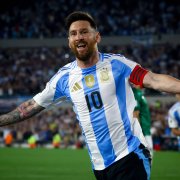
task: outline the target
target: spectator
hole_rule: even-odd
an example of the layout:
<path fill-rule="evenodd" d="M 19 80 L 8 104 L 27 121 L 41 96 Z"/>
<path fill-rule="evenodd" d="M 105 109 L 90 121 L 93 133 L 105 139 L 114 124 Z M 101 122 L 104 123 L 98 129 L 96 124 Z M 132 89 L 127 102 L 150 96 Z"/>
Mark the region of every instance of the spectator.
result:
<path fill-rule="evenodd" d="M 77 4 L 75 1 L 53 0 L 49 1 L 47 0 L 42 1 L 38 0 L 35 1 L 31 1 L 28 3 L 18 3 L 18 1 L 4 10 L 2 10 L 0 18 L 0 38 L 6 39 L 7 38 L 17 39 L 22 38 L 57 38 L 65 36 L 65 30 L 63 25 L 64 23 L 61 19 L 66 16 L 72 9 L 77 10 L 84 10 L 90 12 L 97 20 L 97 24 L 100 24 L 99 29 L 102 35 L 108 35 L 106 36 L 115 35 L 139 35 L 151 35 L 172 34 L 176 34 L 180 33 L 179 14 L 179 3 L 172 2 L 164 0 L 162 1 L 145 1 L 141 0 L 133 1 L 129 0 L 123 1 L 116 1 L 116 2 L 108 0 L 102 4 L 101 0 L 96 0 L 96 4 L 91 1 L 86 1 L 80 0 Z M 99 23 L 99 20 L 107 23 L 104 24 Z"/>

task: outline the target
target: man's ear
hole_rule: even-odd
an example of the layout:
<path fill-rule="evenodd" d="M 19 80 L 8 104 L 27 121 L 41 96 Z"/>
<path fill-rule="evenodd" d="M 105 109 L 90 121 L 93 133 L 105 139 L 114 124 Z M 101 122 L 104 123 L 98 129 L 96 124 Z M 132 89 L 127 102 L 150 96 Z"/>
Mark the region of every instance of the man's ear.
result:
<path fill-rule="evenodd" d="M 101 36 L 99 32 L 97 32 L 96 37 L 97 44 L 98 42 L 99 44 L 101 40 Z"/>

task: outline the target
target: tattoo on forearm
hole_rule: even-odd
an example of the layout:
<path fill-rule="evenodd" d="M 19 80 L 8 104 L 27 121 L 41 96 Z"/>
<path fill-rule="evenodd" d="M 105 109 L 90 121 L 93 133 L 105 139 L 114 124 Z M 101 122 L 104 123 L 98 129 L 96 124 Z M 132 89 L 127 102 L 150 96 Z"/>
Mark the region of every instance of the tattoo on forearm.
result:
<path fill-rule="evenodd" d="M 18 107 L 14 110 L 10 112 L 7 114 L 0 116 L 0 126 L 4 126 L 10 124 L 11 124 L 22 121 L 29 118 L 43 110 L 44 108 L 40 106 L 32 99 L 28 101 L 23 103 Z"/>
<path fill-rule="evenodd" d="M 35 106 L 35 102 L 31 100 L 29 101 L 28 101 L 20 105 L 17 109 L 17 110 L 19 113 L 21 118 L 24 118 L 32 116 L 30 115 L 33 114 L 35 110 L 35 113 L 37 108 Z"/>

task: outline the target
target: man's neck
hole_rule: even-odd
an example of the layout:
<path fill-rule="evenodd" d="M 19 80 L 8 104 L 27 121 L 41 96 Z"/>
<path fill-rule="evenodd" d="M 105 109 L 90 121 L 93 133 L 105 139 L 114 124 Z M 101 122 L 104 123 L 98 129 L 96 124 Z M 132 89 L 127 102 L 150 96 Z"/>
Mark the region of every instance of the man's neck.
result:
<path fill-rule="evenodd" d="M 98 51 L 95 51 L 90 58 L 86 61 L 82 61 L 78 59 L 77 60 L 78 66 L 81 68 L 88 68 L 94 66 L 99 60 L 99 55 Z"/>

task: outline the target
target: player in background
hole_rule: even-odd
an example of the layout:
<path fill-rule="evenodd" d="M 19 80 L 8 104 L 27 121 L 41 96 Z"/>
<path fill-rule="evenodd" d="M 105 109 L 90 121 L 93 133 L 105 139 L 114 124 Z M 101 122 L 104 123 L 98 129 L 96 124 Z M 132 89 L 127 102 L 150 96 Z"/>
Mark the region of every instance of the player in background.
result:
<path fill-rule="evenodd" d="M 66 25 L 68 37 L 68 44 L 75 56 L 74 61 L 61 68 L 47 84 L 44 90 L 40 93 L 36 95 L 31 99 L 23 103 L 14 110 L 6 114 L 0 116 L 0 126 L 6 125 L 22 121 L 33 116 L 52 105 L 65 100 L 71 100 L 84 136 L 92 164 L 93 171 L 97 180 L 150 180 L 151 157 L 144 137 L 138 121 L 133 119 L 133 113 L 136 103 L 131 86 L 131 83 L 139 86 L 176 94 L 180 92 L 180 80 L 167 75 L 159 74 L 154 73 L 143 68 L 135 62 L 130 60 L 119 54 L 102 53 L 98 51 L 98 45 L 101 41 L 101 37 L 96 24 L 91 15 L 85 12 L 78 11 L 70 14 L 66 19 Z"/>
<path fill-rule="evenodd" d="M 176 136 L 177 136 L 178 140 L 178 147 L 180 151 L 180 94 L 176 94 L 177 102 L 169 109 L 168 114 L 168 124 L 171 129 L 172 133 Z"/>
<path fill-rule="evenodd" d="M 134 117 L 136 117 L 139 121 L 140 125 L 142 129 L 143 134 L 145 137 L 146 141 L 148 145 L 149 151 L 150 149 L 151 156 L 153 156 L 153 142 L 150 130 L 151 128 L 151 117 L 148 103 L 146 97 L 144 95 L 142 90 L 138 86 L 134 86 L 133 88 L 133 92 L 136 100 L 137 102 L 137 104 L 134 110 Z"/>

